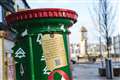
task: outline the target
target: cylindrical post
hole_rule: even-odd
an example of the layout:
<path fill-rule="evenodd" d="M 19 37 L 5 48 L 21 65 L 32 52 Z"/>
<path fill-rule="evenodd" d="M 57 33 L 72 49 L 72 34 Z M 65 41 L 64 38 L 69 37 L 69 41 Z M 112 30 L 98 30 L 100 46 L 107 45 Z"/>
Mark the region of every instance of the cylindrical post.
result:
<path fill-rule="evenodd" d="M 106 61 L 106 78 L 108 79 L 112 79 L 113 77 L 113 70 L 112 65 L 112 61 L 113 60 L 109 59 L 104 60 Z"/>
<path fill-rule="evenodd" d="M 69 57 L 68 40 L 68 36 L 69 32 L 68 28 L 74 24 L 76 22 L 77 18 L 78 15 L 74 11 L 66 9 L 52 8 L 46 8 L 44 9 L 36 9 L 23 11 L 12 14 L 7 16 L 6 18 L 8 25 L 10 25 L 12 29 L 16 30 L 17 31 L 16 44 L 13 49 L 14 51 L 14 57 L 17 63 L 16 64 L 16 80 L 48 80 L 49 77 L 52 73 L 52 77 L 55 80 L 67 78 L 63 75 L 65 74 L 70 80 L 72 79 L 72 75 L 70 69 Z M 57 69 L 57 71 L 59 72 L 55 73 Z"/>

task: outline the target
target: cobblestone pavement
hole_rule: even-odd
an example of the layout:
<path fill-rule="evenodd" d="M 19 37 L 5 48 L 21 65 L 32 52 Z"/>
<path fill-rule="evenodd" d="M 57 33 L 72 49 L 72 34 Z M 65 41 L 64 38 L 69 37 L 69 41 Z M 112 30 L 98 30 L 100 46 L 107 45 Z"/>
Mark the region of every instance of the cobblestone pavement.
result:
<path fill-rule="evenodd" d="M 106 77 L 100 77 L 98 73 L 98 69 L 101 65 L 97 63 L 91 64 L 87 63 L 89 64 L 75 64 L 73 65 L 73 69 L 72 73 L 73 71 L 73 76 L 74 80 L 109 80 L 111 79 L 106 79 Z M 115 77 L 111 80 L 120 80 L 120 77 Z"/>

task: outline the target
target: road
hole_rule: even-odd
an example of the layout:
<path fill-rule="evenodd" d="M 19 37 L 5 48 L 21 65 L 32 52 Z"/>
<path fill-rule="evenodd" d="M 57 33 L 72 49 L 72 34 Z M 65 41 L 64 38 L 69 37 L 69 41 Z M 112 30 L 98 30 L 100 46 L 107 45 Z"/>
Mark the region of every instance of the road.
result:
<path fill-rule="evenodd" d="M 74 80 L 109 80 L 105 78 L 107 77 L 100 77 L 98 73 L 98 69 L 101 65 L 97 63 L 92 64 L 88 63 L 89 64 L 85 63 L 87 64 L 83 63 L 85 64 L 81 63 L 83 64 L 74 64 L 72 65 L 73 69 L 73 72 L 72 70 Z M 120 77 L 113 77 L 113 79 L 111 80 L 120 80 Z"/>

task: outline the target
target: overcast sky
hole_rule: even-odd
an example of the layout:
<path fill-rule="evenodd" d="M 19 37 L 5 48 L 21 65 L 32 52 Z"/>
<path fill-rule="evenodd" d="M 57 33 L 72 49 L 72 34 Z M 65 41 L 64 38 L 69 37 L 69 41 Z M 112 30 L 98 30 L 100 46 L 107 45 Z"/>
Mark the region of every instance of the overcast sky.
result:
<path fill-rule="evenodd" d="M 88 39 L 89 41 L 87 42 L 96 42 L 98 39 L 98 33 L 96 31 L 95 26 L 92 21 L 90 13 L 90 11 L 92 11 L 94 5 L 95 7 L 98 2 L 95 2 L 98 0 L 94 1 L 96 0 L 27 0 L 28 4 L 32 7 L 30 8 L 65 8 L 70 9 L 76 11 L 78 15 L 78 19 L 77 23 L 73 25 L 74 26 L 70 28 L 71 32 L 72 32 L 70 36 L 70 42 L 73 43 L 79 43 L 80 41 L 80 27 L 83 26 L 87 28 L 88 32 Z M 120 0 L 112 0 L 113 5 L 116 4 L 117 1 L 117 5 L 120 5 L 118 2 Z M 116 19 L 116 24 L 118 24 L 118 19 Z M 117 29 L 116 34 L 117 34 L 119 29 Z M 92 16 L 95 16 L 95 14 L 92 14 Z M 119 17 L 118 15 L 118 11 L 117 14 L 118 18 Z M 116 10 L 119 11 L 119 9 Z M 117 26 L 118 28 L 118 25 Z"/>
<path fill-rule="evenodd" d="M 94 21 L 91 19 L 91 15 L 93 17 L 97 16 L 96 15 L 93 9 L 94 6 L 96 8 L 98 5 L 98 1 L 100 0 L 27 0 L 28 3 L 32 9 L 35 8 L 65 8 L 73 10 L 77 12 L 78 16 L 77 24 L 76 22 L 73 26 L 73 27 L 70 28 L 71 33 L 70 38 L 70 42 L 73 43 L 79 43 L 80 41 L 80 27 L 82 26 L 86 27 L 86 28 L 88 32 L 88 42 L 98 42 L 98 32 L 96 31 L 97 27 L 96 29 L 97 26 L 94 25 Z M 117 13 L 115 20 L 114 19 L 114 24 L 116 24 L 115 27 L 116 25 L 115 34 L 113 35 L 118 35 L 116 34 L 120 33 L 120 8 L 119 9 L 120 5 L 120 0 L 110 0 L 112 5 L 113 5 L 114 9 L 116 6 L 114 5 L 117 5 L 116 15 Z M 1 13 L 0 14 L 0 22 L 1 20 Z M 1 8 L 0 11 L 1 12 Z"/>

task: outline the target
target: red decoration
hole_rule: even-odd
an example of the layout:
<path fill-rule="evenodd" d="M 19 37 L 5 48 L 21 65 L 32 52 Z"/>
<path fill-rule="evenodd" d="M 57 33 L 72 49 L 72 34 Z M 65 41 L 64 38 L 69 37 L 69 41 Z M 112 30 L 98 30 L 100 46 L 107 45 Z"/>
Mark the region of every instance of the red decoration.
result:
<path fill-rule="evenodd" d="M 51 72 L 49 76 L 48 75 L 48 80 L 54 80 L 54 74 L 57 73 L 58 73 L 66 79 L 64 80 L 71 80 L 69 77 L 64 71 L 60 70 L 56 70 L 52 72 Z"/>
<path fill-rule="evenodd" d="M 55 18 L 53 17 L 62 18 L 67 18 L 73 20 L 75 22 L 76 22 L 78 15 L 76 14 L 77 13 L 71 10 L 66 9 L 54 8 L 44 8 L 42 9 L 35 9 L 22 11 L 11 14 L 6 17 L 6 19 L 8 23 L 9 24 L 10 24 L 15 21 L 21 20 L 25 20 L 37 18 Z"/>

